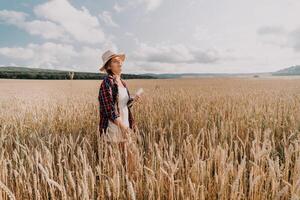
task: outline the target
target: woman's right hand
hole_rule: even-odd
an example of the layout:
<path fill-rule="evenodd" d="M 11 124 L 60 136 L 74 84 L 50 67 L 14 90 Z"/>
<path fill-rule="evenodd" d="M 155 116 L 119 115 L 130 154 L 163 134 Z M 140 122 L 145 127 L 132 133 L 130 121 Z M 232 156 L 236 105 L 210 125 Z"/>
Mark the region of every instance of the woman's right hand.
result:
<path fill-rule="evenodd" d="M 123 126 L 122 124 L 120 128 L 123 135 L 126 139 L 128 138 L 129 130 L 129 128 L 124 126 L 124 124 Z"/>
<path fill-rule="evenodd" d="M 121 120 L 121 118 L 119 117 L 113 122 L 118 126 L 119 126 L 120 129 L 122 133 L 125 138 L 128 138 L 129 131 L 129 127 L 126 127 Z"/>

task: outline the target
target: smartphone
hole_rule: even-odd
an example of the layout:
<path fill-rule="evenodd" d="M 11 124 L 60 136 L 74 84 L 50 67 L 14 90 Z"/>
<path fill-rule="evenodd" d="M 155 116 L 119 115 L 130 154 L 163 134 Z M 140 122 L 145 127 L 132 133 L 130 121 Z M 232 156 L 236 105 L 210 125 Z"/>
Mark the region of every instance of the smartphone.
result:
<path fill-rule="evenodd" d="M 144 91 L 143 88 L 139 88 L 137 92 L 136 91 L 136 95 L 140 96 Z"/>

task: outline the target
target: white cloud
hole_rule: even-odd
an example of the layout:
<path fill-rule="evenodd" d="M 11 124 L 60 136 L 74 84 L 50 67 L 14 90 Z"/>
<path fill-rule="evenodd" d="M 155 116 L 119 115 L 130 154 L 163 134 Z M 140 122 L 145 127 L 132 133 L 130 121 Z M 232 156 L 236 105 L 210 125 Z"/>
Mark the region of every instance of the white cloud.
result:
<path fill-rule="evenodd" d="M 290 46 L 297 52 L 300 52 L 300 27 L 297 28 L 293 30 L 289 33 L 289 42 Z"/>
<path fill-rule="evenodd" d="M 39 35 L 46 39 L 59 39 L 63 41 L 70 41 L 69 37 L 66 34 L 65 30 L 56 24 L 49 21 L 33 20 L 34 21 L 26 22 L 24 25 L 24 29 L 28 32 L 33 35 Z"/>
<path fill-rule="evenodd" d="M 0 55 L 2 55 L 6 57 L 19 59 L 21 60 L 25 60 L 30 59 L 34 57 L 34 52 L 33 50 L 20 47 L 11 47 L 13 48 L 6 47 L 2 47 L 4 48 L 0 48 Z"/>
<path fill-rule="evenodd" d="M 264 27 L 260 27 L 257 31 L 257 34 L 261 37 L 259 37 L 262 42 L 266 44 L 269 44 L 278 46 L 282 48 L 290 48 L 294 50 L 296 52 L 300 52 L 300 27 L 291 30 L 287 30 L 287 29 L 281 26 L 262 26 Z"/>
<path fill-rule="evenodd" d="M 26 66 L 46 68 L 69 69 L 76 69 L 82 71 L 91 71 L 98 72 L 98 66 L 102 63 L 101 54 L 108 49 L 118 52 L 118 48 L 113 41 L 114 35 L 105 35 L 100 26 L 99 20 L 96 16 L 92 16 L 86 8 L 77 9 L 70 4 L 68 0 L 52 0 L 34 7 L 34 12 L 37 18 L 29 21 L 29 15 L 23 12 L 4 10 L 0 10 L 0 23 L 11 24 L 27 32 L 32 35 L 38 35 L 45 39 L 44 43 L 40 44 L 31 43 L 25 46 L 4 47 L 0 47 L 0 57 L 3 62 L 10 63 L 12 62 L 19 66 Z M 111 19 L 110 13 L 104 12 L 103 14 L 107 20 Z M 112 20 L 106 22 L 113 23 Z M 94 47 L 98 45 L 102 47 Z M 50 40 L 57 40 L 55 41 L 48 41 Z"/>
<path fill-rule="evenodd" d="M 100 25 L 98 18 L 90 14 L 89 10 L 84 7 L 77 9 L 71 5 L 68 0 L 52 0 L 34 7 L 34 13 L 40 19 L 28 20 L 28 13 L 6 10 L 0 10 L 0 22 L 13 25 L 27 32 L 32 35 L 38 35 L 45 39 L 53 39 L 65 42 L 75 41 L 87 44 L 104 44 L 109 39 L 113 39 L 106 36 Z M 109 25 L 117 27 L 118 25 L 113 21 L 110 12 L 103 12 L 102 16 L 102 20 Z"/>
<path fill-rule="evenodd" d="M 38 35 L 46 39 L 59 39 L 64 41 L 68 41 L 69 40 L 67 36 L 65 35 L 66 33 L 63 28 L 52 22 L 48 21 L 35 20 L 29 21 L 26 20 L 27 14 L 22 12 L 11 11 L 7 10 L 1 10 L 0 13 L 0 22 L 9 24 L 14 25 L 21 29 L 25 30 L 27 32 L 32 35 Z"/>
<path fill-rule="evenodd" d="M 6 47 L 0 48 L 0 55 L 9 59 L 13 59 L 16 64 L 22 66 L 28 66 L 45 68 L 68 69 L 76 69 L 82 71 L 92 71 L 97 72 L 99 67 L 98 66 L 102 63 L 101 56 L 102 52 L 107 49 L 105 48 L 115 49 L 116 47 L 111 46 L 108 44 L 102 48 L 93 48 L 86 46 L 75 48 L 71 45 L 67 44 L 62 44 L 47 42 L 43 44 L 29 44 L 25 47 Z"/>
<path fill-rule="evenodd" d="M 121 6 L 117 3 L 115 3 L 113 7 L 114 10 L 119 13 L 120 12 L 124 10 L 126 8 Z"/>
<path fill-rule="evenodd" d="M 153 11 L 160 7 L 161 3 L 162 5 L 163 0 L 131 0 L 133 1 L 128 1 L 126 4 L 122 5 L 121 5 L 118 3 L 114 4 L 113 9 L 117 12 L 121 12 L 127 9 L 134 7 L 134 8 L 138 6 L 143 6 L 145 7 L 147 12 Z"/>
<path fill-rule="evenodd" d="M 220 58 L 219 54 L 216 50 L 212 49 L 201 49 L 196 47 L 188 46 L 181 44 L 157 44 L 152 46 L 148 44 L 141 42 L 136 50 L 132 54 L 133 59 L 140 61 L 144 61 L 153 62 L 174 64 L 175 63 L 213 63 L 217 62 Z"/>
<path fill-rule="evenodd" d="M 91 44 L 98 43 L 103 43 L 106 38 L 97 18 L 97 17 L 91 15 L 89 11 L 84 7 L 77 9 L 70 4 L 68 0 L 53 0 L 37 6 L 34 9 L 34 13 L 38 16 L 45 19 L 52 21 L 58 24 L 77 41 Z"/>
<path fill-rule="evenodd" d="M 45 66 L 62 65 L 70 60 L 71 57 L 76 56 L 76 52 L 73 47 L 74 46 L 54 43 L 48 42 L 41 45 L 37 44 L 29 44 L 25 47 L 13 47 L 9 48 L 9 47 L 0 48 L 0 54 L 6 57 L 11 58 L 12 58 L 30 63 L 35 66 Z"/>
<path fill-rule="evenodd" d="M 213 33 L 207 28 L 203 27 L 199 25 L 196 25 L 195 28 L 194 32 L 191 34 L 195 40 L 199 41 L 203 46 L 203 43 L 210 43 L 207 45 L 209 45 L 218 39 L 220 39 L 222 35 L 219 34 L 221 33 Z"/>
<path fill-rule="evenodd" d="M 91 6 L 95 3 L 89 3 L 69 0 L 45 0 L 27 7 L 21 6 L 14 7 L 19 10 L 27 10 L 34 7 L 33 12 L 25 11 L 28 13 L 4 10 L 0 11 L 0 23 L 11 24 L 16 27 L 27 32 L 14 32 L 10 38 L 11 28 L 4 32 L 5 44 L 1 49 L 0 58 L 1 64 L 14 63 L 19 65 L 32 64 L 42 67 L 78 67 L 82 66 L 82 70 L 94 71 L 101 62 L 101 53 L 109 48 L 117 49 L 116 44 L 120 45 L 128 56 L 125 68 L 132 71 L 136 70 L 161 71 L 170 72 L 178 70 L 182 72 L 189 70 L 207 72 L 237 72 L 274 70 L 281 67 L 299 63 L 300 41 L 300 27 L 296 20 L 299 16 L 300 3 L 294 0 L 272 2 L 271 0 L 241 2 L 234 0 L 230 0 L 225 2 L 192 0 L 188 2 L 179 1 L 143 0 L 115 1 L 118 3 L 101 2 L 101 6 L 87 7 L 82 7 L 77 5 Z M 27 41 L 21 36 L 27 33 L 36 37 L 25 37 L 26 40 L 32 39 L 40 44 L 14 46 Z M 289 15 L 278 15 L 282 11 L 288 11 Z M 141 42 L 134 44 L 135 38 L 140 38 Z M 18 39 L 14 39 L 15 34 L 21 35 Z M 117 31 L 109 27 L 119 27 Z M 122 26 L 121 21 L 127 25 Z M 118 17 L 123 17 L 120 22 Z M 1 28 L 7 27 L 0 24 Z M 109 9 L 107 5 L 113 6 Z"/>
<path fill-rule="evenodd" d="M 108 11 L 103 11 L 100 15 L 99 13 L 99 17 L 106 25 L 114 27 L 119 27 L 119 25 L 115 22 L 114 21 L 112 18 L 111 13 Z"/>
<path fill-rule="evenodd" d="M 13 11 L 7 10 L 1 10 L 0 13 L 0 20 L 1 20 L 5 23 L 12 24 L 16 24 L 20 22 L 25 21 L 25 19 L 27 16 L 27 14 L 22 12 Z"/>
<path fill-rule="evenodd" d="M 128 32 L 125 32 L 125 35 L 130 37 L 134 36 L 134 33 L 130 32 L 126 31 Z"/>
<path fill-rule="evenodd" d="M 261 35 L 274 34 L 279 35 L 286 34 L 286 30 L 281 26 L 262 26 L 264 27 L 260 27 L 257 31 L 257 33 Z"/>
<path fill-rule="evenodd" d="M 163 0 L 144 0 L 141 2 L 144 2 L 146 6 L 147 11 L 151 11 L 156 9 L 161 5 L 162 1 Z"/>

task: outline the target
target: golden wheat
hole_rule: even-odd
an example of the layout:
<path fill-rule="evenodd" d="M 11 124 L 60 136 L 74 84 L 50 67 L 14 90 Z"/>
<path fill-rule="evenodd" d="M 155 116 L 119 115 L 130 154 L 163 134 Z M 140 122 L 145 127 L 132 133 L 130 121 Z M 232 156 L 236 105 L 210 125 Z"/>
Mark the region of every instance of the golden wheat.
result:
<path fill-rule="evenodd" d="M 131 93 L 141 86 L 146 90 L 141 102 L 133 106 L 132 110 L 138 127 L 137 134 L 133 134 L 125 152 L 121 152 L 117 145 L 106 143 L 98 134 L 99 117 L 97 96 L 101 81 L 73 80 L 42 81 L 36 80 L 0 80 L 0 129 L 0 199 L 166 199 L 300 199 L 300 79 L 295 79 L 202 78 L 198 79 L 141 80 L 126 80 Z"/>

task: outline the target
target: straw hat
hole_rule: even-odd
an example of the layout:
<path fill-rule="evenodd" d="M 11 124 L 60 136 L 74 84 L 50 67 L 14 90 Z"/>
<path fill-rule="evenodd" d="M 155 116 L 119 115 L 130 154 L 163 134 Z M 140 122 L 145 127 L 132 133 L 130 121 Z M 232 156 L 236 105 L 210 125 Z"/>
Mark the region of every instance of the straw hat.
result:
<path fill-rule="evenodd" d="M 112 52 L 114 51 L 108 50 L 107 51 L 103 53 L 102 57 L 103 63 L 101 67 L 98 69 L 101 71 L 105 71 L 105 68 L 104 67 L 107 62 L 112 58 L 118 56 L 122 59 L 123 63 L 125 59 L 125 54 L 123 53 L 119 53 L 119 54 Z"/>

